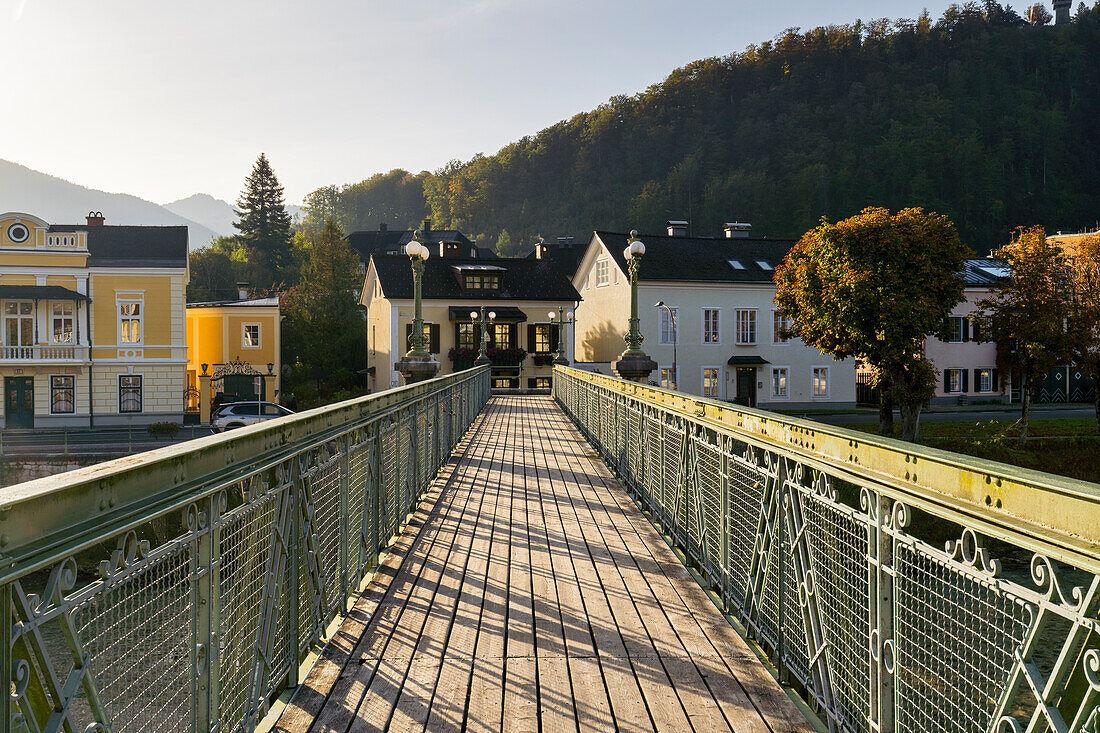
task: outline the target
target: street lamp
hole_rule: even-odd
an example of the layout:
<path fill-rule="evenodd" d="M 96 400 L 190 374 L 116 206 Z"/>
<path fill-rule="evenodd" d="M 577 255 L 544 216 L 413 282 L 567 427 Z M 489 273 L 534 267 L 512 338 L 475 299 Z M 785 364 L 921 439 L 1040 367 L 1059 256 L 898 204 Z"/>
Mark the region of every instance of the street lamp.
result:
<path fill-rule="evenodd" d="M 676 319 L 676 312 L 662 301 L 659 301 L 653 305 L 657 308 L 663 308 L 667 311 L 673 335 L 672 343 L 673 347 L 673 357 L 672 378 L 669 380 L 671 389 L 678 390 L 677 344 L 678 340 L 678 331 Z"/>
<path fill-rule="evenodd" d="M 567 323 L 571 322 L 572 317 L 564 315 L 564 308 L 560 305 L 557 313 L 549 310 L 548 315 L 553 325 L 557 319 L 558 345 L 557 355 L 553 362 L 555 364 L 567 366 L 570 362 L 566 356 L 565 343 L 565 328 Z"/>
<path fill-rule="evenodd" d="M 421 232 L 417 230 L 405 248 L 405 252 L 410 258 L 413 276 L 414 292 L 414 318 L 410 343 L 411 347 L 402 360 L 395 363 L 395 369 L 404 375 L 408 384 L 431 378 L 439 371 L 439 363 L 431 356 L 423 331 L 422 304 L 422 283 L 424 266 L 430 255 L 429 250 L 420 242 Z"/>
<path fill-rule="evenodd" d="M 470 315 L 473 322 L 480 324 L 481 334 L 479 352 L 474 364 L 478 366 L 492 363 L 487 353 L 487 334 L 485 306 L 480 306 L 480 320 L 478 320 L 478 311 L 471 311 Z M 495 318 L 495 312 L 491 312 L 490 317 Z"/>
<path fill-rule="evenodd" d="M 646 251 L 645 246 L 638 237 L 636 230 L 632 230 L 623 253 L 627 263 L 631 290 L 631 307 L 628 333 L 625 340 L 628 347 L 612 365 L 613 370 L 623 379 L 644 382 L 657 365 L 640 349 L 643 338 L 639 325 L 637 298 L 637 284 L 640 262 Z"/>

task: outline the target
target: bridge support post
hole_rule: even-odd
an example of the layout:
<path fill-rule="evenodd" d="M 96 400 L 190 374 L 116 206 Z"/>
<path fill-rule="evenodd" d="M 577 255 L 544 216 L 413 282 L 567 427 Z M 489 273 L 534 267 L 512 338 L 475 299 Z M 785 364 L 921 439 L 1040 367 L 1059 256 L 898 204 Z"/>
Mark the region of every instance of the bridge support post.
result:
<path fill-rule="evenodd" d="M 894 654 L 893 650 L 894 622 L 893 535 L 888 529 L 894 520 L 894 502 L 889 497 L 864 489 L 866 506 L 871 515 L 868 524 L 868 549 L 872 556 L 868 558 L 868 572 L 871 633 L 870 710 L 877 722 L 877 733 L 893 733 L 895 726 Z"/>
<path fill-rule="evenodd" d="M 349 569 L 350 549 L 349 524 L 350 474 L 350 454 L 351 440 L 349 435 L 345 435 L 338 443 L 339 448 L 342 452 L 340 467 L 339 500 L 339 521 L 340 533 L 339 556 L 339 578 L 341 598 L 341 612 L 345 614 L 348 610 L 350 567 Z"/>

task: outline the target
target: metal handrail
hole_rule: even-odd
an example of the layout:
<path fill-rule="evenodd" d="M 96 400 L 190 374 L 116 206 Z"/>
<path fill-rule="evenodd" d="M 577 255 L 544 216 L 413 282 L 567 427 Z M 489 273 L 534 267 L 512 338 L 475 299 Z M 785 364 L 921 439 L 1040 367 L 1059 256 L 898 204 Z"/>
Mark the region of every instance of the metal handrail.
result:
<path fill-rule="evenodd" d="M 398 530 L 489 397 L 489 370 L 475 369 L 6 488 L 0 490 L 0 600 L 11 611 L 3 618 L 8 640 L 0 666 L 0 688 L 14 691 L 0 697 L 0 717 L 7 730 L 252 730 L 279 691 L 297 683 L 298 665 L 375 567 L 379 553 Z"/>
<path fill-rule="evenodd" d="M 554 396 L 655 522 L 682 550 L 723 604 L 815 708 L 831 730 L 957 731 L 1093 730 L 1100 718 L 1100 485 L 1024 469 L 558 366 L 553 377 Z"/>

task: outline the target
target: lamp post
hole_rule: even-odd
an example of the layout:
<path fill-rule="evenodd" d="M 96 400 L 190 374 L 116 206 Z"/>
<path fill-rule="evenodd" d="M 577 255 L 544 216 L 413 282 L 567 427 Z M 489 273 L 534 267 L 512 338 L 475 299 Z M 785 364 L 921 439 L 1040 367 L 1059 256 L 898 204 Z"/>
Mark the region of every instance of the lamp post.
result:
<path fill-rule="evenodd" d="M 678 332 L 675 311 L 662 301 L 659 301 L 653 305 L 657 308 L 663 308 L 667 311 L 673 334 L 672 346 L 673 344 L 673 359 L 672 378 L 670 382 L 671 389 L 678 390 L 677 344 L 678 340 Z"/>
<path fill-rule="evenodd" d="M 557 319 L 557 327 L 559 344 L 556 357 L 553 361 L 554 364 L 568 366 L 569 362 L 565 350 L 565 328 L 567 323 L 571 321 L 571 316 L 564 316 L 564 307 L 560 306 L 556 315 L 553 311 L 547 312 L 552 323 Z"/>
<path fill-rule="evenodd" d="M 430 354 L 423 331 L 422 304 L 422 284 L 424 265 L 430 255 L 429 250 L 420 242 L 421 232 L 416 230 L 412 240 L 405 246 L 405 252 L 410 258 L 413 276 L 414 292 L 414 318 L 410 343 L 411 348 L 400 361 L 396 362 L 394 368 L 404 376 L 407 385 L 434 377 L 440 365 Z"/>
<path fill-rule="evenodd" d="M 480 320 L 478 320 L 478 311 L 470 311 L 471 318 L 474 323 L 479 323 L 481 330 L 481 334 L 479 352 L 474 364 L 478 366 L 490 364 L 492 360 L 488 357 L 487 350 L 487 334 L 485 306 L 481 306 L 480 311 Z M 491 312 L 490 317 L 495 319 L 495 312 Z"/>
<path fill-rule="evenodd" d="M 627 262 L 631 291 L 631 307 L 628 333 L 625 339 L 627 348 L 613 364 L 612 368 L 621 378 L 634 381 L 645 382 L 650 374 L 658 365 L 640 349 L 644 338 L 640 331 L 637 301 L 637 284 L 640 262 L 646 251 L 644 244 L 638 238 L 636 230 L 632 230 L 623 254 Z"/>

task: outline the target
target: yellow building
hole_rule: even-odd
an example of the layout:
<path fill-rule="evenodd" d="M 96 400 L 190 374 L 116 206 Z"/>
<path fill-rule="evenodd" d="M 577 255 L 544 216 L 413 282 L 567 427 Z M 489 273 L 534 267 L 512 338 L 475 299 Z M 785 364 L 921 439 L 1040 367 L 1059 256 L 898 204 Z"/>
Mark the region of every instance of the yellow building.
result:
<path fill-rule="evenodd" d="M 211 398 L 218 394 L 233 395 L 240 399 L 258 399 L 277 402 L 279 397 L 280 349 L 280 311 L 278 297 L 249 299 L 243 289 L 238 300 L 187 304 L 186 311 L 188 350 L 187 378 L 192 410 L 198 410 L 203 378 L 208 378 Z"/>
<path fill-rule="evenodd" d="M 84 225 L 53 225 L 26 213 L 5 213 L 0 215 L 0 370 L 4 391 L 0 421 L 4 428 L 97 427 L 183 420 L 186 353 L 184 308 L 187 273 L 187 227 L 105 226 L 102 214 L 91 214 Z"/>

